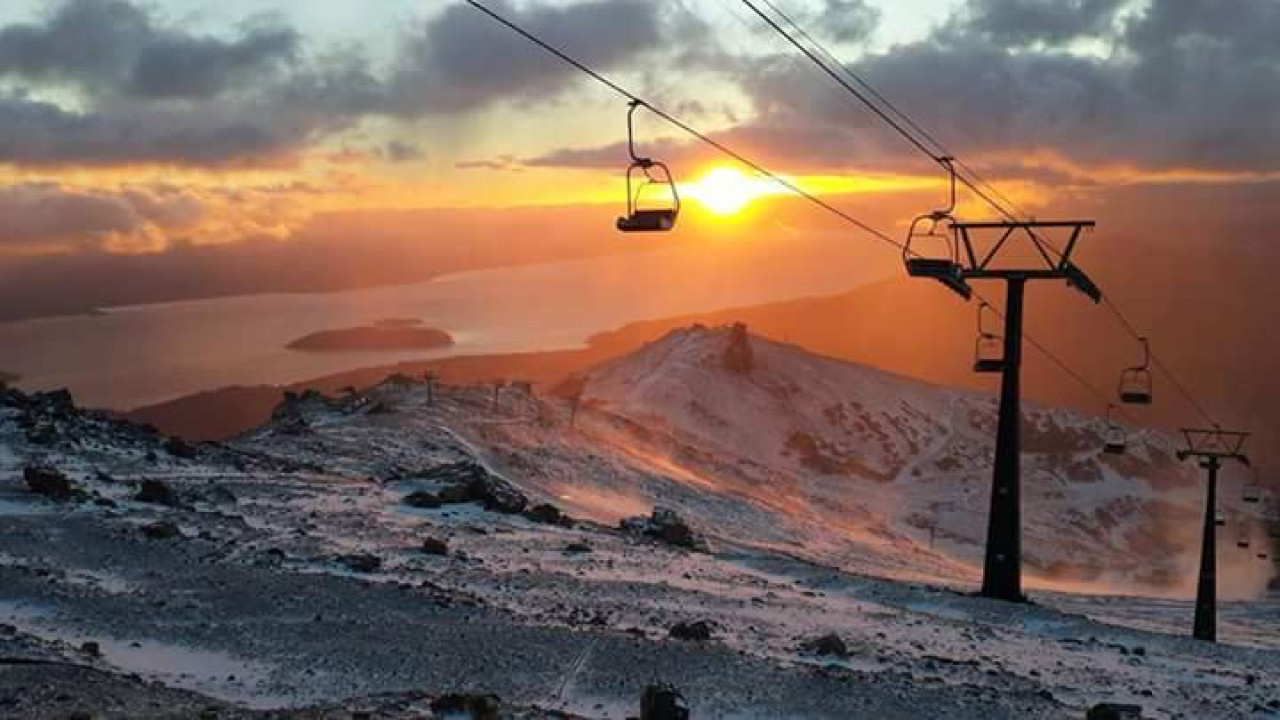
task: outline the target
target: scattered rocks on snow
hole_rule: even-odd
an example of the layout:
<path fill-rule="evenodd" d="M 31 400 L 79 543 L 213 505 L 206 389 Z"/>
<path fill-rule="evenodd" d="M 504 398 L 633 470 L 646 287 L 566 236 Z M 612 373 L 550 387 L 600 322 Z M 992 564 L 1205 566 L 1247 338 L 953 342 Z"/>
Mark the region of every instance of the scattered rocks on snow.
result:
<path fill-rule="evenodd" d="M 464 694 L 450 694 L 438 698 L 431 703 L 431 710 L 438 715 L 447 717 L 460 715 L 475 720 L 499 720 L 501 709 L 501 701 L 496 695 Z"/>
<path fill-rule="evenodd" d="M 145 537 L 155 540 L 166 540 L 181 537 L 181 532 L 177 525 L 169 521 L 158 521 L 142 526 L 141 531 Z"/>
<path fill-rule="evenodd" d="M 809 640 L 802 644 L 801 649 L 806 652 L 821 656 L 847 657 L 849 654 L 847 646 L 843 640 L 835 633 L 831 633 Z"/>
<path fill-rule="evenodd" d="M 142 482 L 137 493 L 134 498 L 138 502 L 161 505 L 178 508 L 181 504 L 176 494 L 168 484 L 159 480 L 149 479 Z"/>
<path fill-rule="evenodd" d="M 674 511 L 667 508 L 655 507 L 650 517 L 637 517 L 624 519 L 620 524 L 621 530 L 654 538 L 671 545 L 690 549 L 703 550 L 707 547 L 705 538 L 695 531 Z"/>
<path fill-rule="evenodd" d="M 365 553 L 342 556 L 338 559 L 344 566 L 353 571 L 364 573 L 372 573 L 378 571 L 382 566 L 382 561 L 378 556 Z"/>
<path fill-rule="evenodd" d="M 647 685 L 642 696 L 640 720 L 689 720 L 690 712 L 687 702 L 680 692 L 672 685 L 663 683 Z"/>
<path fill-rule="evenodd" d="M 1088 709 L 1085 716 L 1086 720 L 1139 720 L 1142 716 L 1142 707 L 1138 705 L 1113 703 L 1099 703 Z"/>
<path fill-rule="evenodd" d="M 699 642 L 707 641 L 711 639 L 712 635 L 712 629 L 710 623 L 704 620 L 698 620 L 690 622 L 680 622 L 673 626 L 669 631 L 669 636 L 676 639 Z"/>
<path fill-rule="evenodd" d="M 27 466 L 23 471 L 24 479 L 30 491 L 35 494 L 60 502 L 70 501 L 79 495 L 79 491 L 65 474 L 53 468 L 32 466 Z"/>
<path fill-rule="evenodd" d="M 233 505 L 238 502 L 238 498 L 231 490 L 224 486 L 214 484 L 201 489 L 196 494 L 198 499 L 204 502 L 215 505 Z"/>
<path fill-rule="evenodd" d="M 402 499 L 402 503 L 411 507 L 425 509 L 433 509 L 441 507 L 444 504 L 439 496 L 434 493 L 427 491 L 416 491 L 406 496 Z"/>
<path fill-rule="evenodd" d="M 441 556 L 447 556 L 449 551 L 448 545 L 446 541 L 435 538 L 427 538 L 423 540 L 420 550 L 422 553 L 430 555 Z"/>

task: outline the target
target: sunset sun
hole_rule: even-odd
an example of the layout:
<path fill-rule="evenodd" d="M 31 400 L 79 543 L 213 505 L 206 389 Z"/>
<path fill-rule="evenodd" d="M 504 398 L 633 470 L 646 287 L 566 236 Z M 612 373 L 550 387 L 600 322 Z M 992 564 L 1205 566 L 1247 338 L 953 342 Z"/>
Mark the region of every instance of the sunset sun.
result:
<path fill-rule="evenodd" d="M 738 213 L 754 200 L 761 197 L 777 193 L 778 189 L 773 183 L 759 178 L 748 177 L 738 170 L 730 167 L 720 167 L 712 170 L 701 178 L 685 186 L 683 190 L 688 197 L 697 201 L 713 214 L 720 216 L 730 216 Z"/>

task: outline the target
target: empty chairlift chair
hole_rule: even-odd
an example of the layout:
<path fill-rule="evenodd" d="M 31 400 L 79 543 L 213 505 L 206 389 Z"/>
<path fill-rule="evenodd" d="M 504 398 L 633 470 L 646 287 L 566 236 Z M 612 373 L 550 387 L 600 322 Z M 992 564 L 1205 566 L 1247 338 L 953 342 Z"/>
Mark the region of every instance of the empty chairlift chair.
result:
<path fill-rule="evenodd" d="M 1225 515 L 1221 509 L 1216 509 L 1214 518 L 1215 526 L 1220 527 L 1224 527 L 1226 524 L 1226 520 Z"/>
<path fill-rule="evenodd" d="M 984 325 L 984 313 L 988 311 L 994 313 L 994 309 L 984 301 L 978 308 L 978 336 L 975 348 L 975 354 L 974 371 L 978 373 L 1002 373 L 1005 366 L 1004 358 L 1003 337 L 988 331 Z"/>
<path fill-rule="evenodd" d="M 1114 417 L 1115 405 L 1109 405 L 1107 415 L 1107 426 L 1104 437 L 1104 453 L 1117 455 L 1124 454 L 1127 450 L 1127 435 L 1124 428 L 1115 421 Z"/>
<path fill-rule="evenodd" d="M 956 176 L 951 157 L 937 160 L 950 174 L 950 203 L 947 208 L 916 217 L 911 224 L 903 250 L 904 263 L 909 276 L 931 278 L 940 282 L 967 300 L 972 296 L 972 290 L 964 278 L 964 270 L 961 264 L 959 244 L 951 226 L 954 220 L 952 216 L 956 202 Z"/>
<path fill-rule="evenodd" d="M 627 214 L 617 219 L 617 230 L 624 232 L 666 232 L 674 229 L 680 212 L 680 197 L 669 168 L 662 162 L 637 155 L 634 140 L 634 116 L 637 109 L 644 104 L 639 101 L 632 101 L 628 114 L 628 150 L 632 161 L 626 173 L 627 199 Z M 658 189 L 661 199 L 646 199 L 646 190 Z"/>
<path fill-rule="evenodd" d="M 1119 389 L 1120 399 L 1127 404 L 1148 405 L 1152 404 L 1152 375 L 1149 368 L 1150 364 L 1150 352 L 1148 338 L 1140 338 L 1143 348 L 1143 359 L 1140 365 L 1124 370 L 1121 377 Z"/>
<path fill-rule="evenodd" d="M 1243 502 L 1250 504 L 1257 504 L 1261 503 L 1262 497 L 1262 486 L 1256 476 L 1256 468 L 1254 481 L 1244 486 L 1242 497 Z"/>

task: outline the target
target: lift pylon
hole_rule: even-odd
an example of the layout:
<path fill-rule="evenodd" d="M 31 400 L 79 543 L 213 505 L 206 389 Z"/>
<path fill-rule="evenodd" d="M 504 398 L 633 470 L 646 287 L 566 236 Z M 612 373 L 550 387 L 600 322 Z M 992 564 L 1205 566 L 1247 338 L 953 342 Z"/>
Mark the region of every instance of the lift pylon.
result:
<path fill-rule="evenodd" d="M 1211 642 L 1216 642 L 1216 559 L 1216 496 L 1218 473 L 1226 460 L 1235 461 L 1249 467 L 1249 459 L 1244 453 L 1244 446 L 1250 433 L 1224 430 L 1216 426 L 1212 429 L 1185 428 L 1181 431 L 1186 441 L 1186 448 L 1177 452 L 1180 460 L 1195 458 L 1207 473 L 1206 500 L 1203 528 L 1200 569 L 1198 579 L 1193 632 L 1194 638 Z"/>
<path fill-rule="evenodd" d="M 1072 260 L 1082 233 L 1096 224 L 1089 220 L 1051 221 L 963 222 L 952 220 L 949 213 L 943 216 L 948 222 L 952 236 L 953 263 L 932 274 L 923 272 L 907 258 L 908 274 L 936 279 L 966 299 L 971 295 L 970 280 L 1002 280 L 1007 285 L 1001 389 L 993 480 L 981 595 L 985 597 L 1014 601 L 1024 600 L 1021 582 L 1020 453 L 1021 438 L 1020 377 L 1025 288 L 1028 281 L 1047 280 L 1063 281 L 1097 303 L 1102 301 L 1102 291 Z M 1061 251 L 1049 242 L 1051 235 L 1066 233 Z M 1015 253 L 1020 252 L 1032 260 L 1022 262 Z M 936 263 L 942 268 L 945 257 Z M 949 162 L 941 163 L 950 170 Z"/>

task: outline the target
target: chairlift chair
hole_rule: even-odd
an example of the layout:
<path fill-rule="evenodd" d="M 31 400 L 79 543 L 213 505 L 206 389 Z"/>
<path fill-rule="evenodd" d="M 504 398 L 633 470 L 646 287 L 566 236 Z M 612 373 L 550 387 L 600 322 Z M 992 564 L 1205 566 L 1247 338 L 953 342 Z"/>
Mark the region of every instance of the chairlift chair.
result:
<path fill-rule="evenodd" d="M 1127 438 L 1125 430 L 1114 419 L 1115 405 L 1109 405 L 1107 413 L 1107 427 L 1104 436 L 1104 453 L 1118 455 L 1124 454 L 1127 450 Z"/>
<path fill-rule="evenodd" d="M 1242 494 L 1242 501 L 1249 504 L 1260 504 L 1262 497 L 1262 487 L 1257 478 L 1257 471 L 1255 468 L 1255 479 L 1244 487 Z"/>
<path fill-rule="evenodd" d="M 1152 404 L 1152 375 L 1149 368 L 1150 364 L 1150 354 L 1148 338 L 1140 338 L 1143 348 L 1143 359 L 1140 365 L 1124 370 L 1121 377 L 1119 389 L 1119 394 L 1122 401 L 1127 404 L 1148 405 Z"/>
<path fill-rule="evenodd" d="M 1237 542 L 1237 546 L 1242 549 L 1248 549 L 1251 544 L 1248 527 L 1242 519 L 1239 523 L 1239 532 Z"/>
<path fill-rule="evenodd" d="M 1226 520 L 1225 515 L 1221 509 L 1215 510 L 1214 522 L 1216 527 L 1224 527 L 1226 524 Z"/>
<path fill-rule="evenodd" d="M 951 158 L 945 157 L 937 160 L 948 171 L 950 178 L 950 202 L 947 208 L 916 217 L 911 223 L 903 249 L 904 264 L 909 276 L 935 279 L 968 300 L 972 295 L 972 289 L 965 280 L 963 268 L 960 262 L 960 247 L 951 227 L 956 201 L 956 175 Z M 938 252 L 940 246 L 944 251 Z"/>
<path fill-rule="evenodd" d="M 990 310 L 995 312 L 988 303 L 984 302 L 979 306 L 978 315 L 978 337 L 976 341 L 974 371 L 978 373 L 1002 373 L 1005 366 L 1003 348 L 1003 338 L 986 330 L 983 321 L 984 311 Z"/>
<path fill-rule="evenodd" d="M 617 219 L 617 230 L 624 232 L 666 232 L 674 229 L 679 215 L 681 203 L 678 190 L 668 167 L 664 163 L 636 154 L 634 138 L 634 116 L 637 109 L 643 105 L 642 101 L 632 100 L 628 114 L 628 149 L 631 161 L 626 174 L 627 196 L 627 214 Z M 645 190 L 651 188 L 665 187 L 665 199 L 651 205 L 645 201 Z M 636 177 L 638 172 L 642 179 Z"/>

